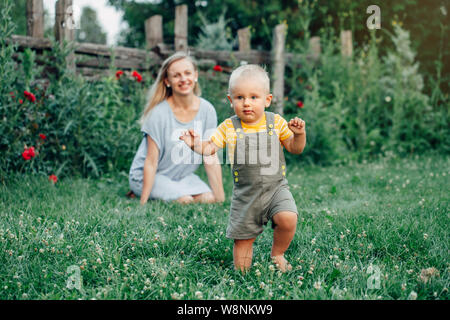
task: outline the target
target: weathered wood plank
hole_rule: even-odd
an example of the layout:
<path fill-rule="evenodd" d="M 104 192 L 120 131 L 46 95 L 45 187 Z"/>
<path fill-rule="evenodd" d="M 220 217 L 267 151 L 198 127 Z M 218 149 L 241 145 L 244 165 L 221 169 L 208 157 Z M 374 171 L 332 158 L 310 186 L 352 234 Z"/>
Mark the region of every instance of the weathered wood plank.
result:
<path fill-rule="evenodd" d="M 72 0 L 58 0 L 55 4 L 55 23 L 54 28 L 55 38 L 58 42 L 67 41 L 74 41 L 74 34 L 75 24 L 73 14 Z"/>
<path fill-rule="evenodd" d="M 114 53 L 116 61 L 116 67 L 126 69 L 129 67 L 139 69 L 143 61 L 147 61 L 150 66 L 161 64 L 164 58 L 174 53 L 173 49 L 166 49 L 170 46 L 163 46 L 157 45 L 160 49 L 158 54 L 152 51 L 118 46 L 119 47 L 111 47 L 106 45 L 87 43 L 74 43 L 75 51 L 76 55 L 87 55 L 93 58 L 97 57 L 110 58 Z M 190 54 L 198 60 L 207 60 L 215 64 L 226 64 L 232 61 L 239 62 L 245 61 L 249 63 L 272 65 L 271 53 L 267 51 L 250 50 L 249 52 L 200 50 L 191 47 L 189 48 Z M 18 45 L 19 49 L 30 48 L 37 50 L 52 50 L 52 42 L 48 39 L 41 39 L 25 36 L 13 35 L 11 40 Z M 292 53 L 284 53 L 286 64 L 300 59 L 300 55 Z M 316 57 L 312 55 L 307 57 L 311 62 L 315 61 Z M 136 65 L 131 62 L 127 63 L 126 60 L 136 61 Z M 120 63 L 125 60 L 124 64 Z"/>
<path fill-rule="evenodd" d="M 96 57 L 81 55 L 76 55 L 76 63 L 77 67 L 105 68 L 109 68 L 111 63 L 111 59 L 104 57 Z M 150 69 L 148 68 L 156 63 L 146 62 L 145 60 L 135 59 L 114 59 L 114 67 L 118 69 L 134 69 L 143 70 Z"/>
<path fill-rule="evenodd" d="M 152 48 L 159 44 L 159 43 L 163 43 L 163 37 L 162 16 L 160 15 L 156 15 L 151 17 L 145 21 L 145 26 L 146 42 L 147 48 Z"/>
<path fill-rule="evenodd" d="M 321 52 L 320 37 L 316 36 L 315 37 L 311 37 L 309 41 L 309 45 L 310 53 L 314 59 L 318 59 L 320 56 Z"/>
<path fill-rule="evenodd" d="M 249 52 L 251 49 L 251 36 L 250 29 L 249 27 L 245 27 L 247 28 L 239 29 L 238 31 L 239 51 L 242 52 Z"/>
<path fill-rule="evenodd" d="M 175 39 L 174 43 L 176 51 L 186 51 L 188 48 L 188 5 L 180 5 L 175 8 L 175 26 L 174 31 L 175 35 Z"/>
<path fill-rule="evenodd" d="M 74 52 L 77 54 L 89 55 L 94 58 L 97 57 L 110 58 L 114 55 L 119 67 L 127 69 L 130 66 L 134 68 L 141 68 L 140 65 L 157 65 L 162 62 L 160 57 L 153 52 L 139 49 L 122 47 L 110 47 L 105 45 L 86 43 L 74 43 Z M 19 49 L 30 48 L 38 50 L 52 50 L 52 42 L 48 39 L 40 39 L 24 36 L 12 35 L 12 41 L 18 45 Z"/>
<path fill-rule="evenodd" d="M 58 0 L 55 4 L 55 21 L 54 30 L 55 36 L 55 40 L 61 44 L 65 41 L 69 42 L 73 42 L 75 38 L 75 25 L 73 13 L 72 0 Z M 66 57 L 66 65 L 68 69 L 73 70 L 75 69 L 75 56 L 72 50 Z"/>
<path fill-rule="evenodd" d="M 44 38 L 44 13 L 43 0 L 27 0 L 26 12 L 27 20 L 27 35 L 32 37 L 39 38 Z"/>
<path fill-rule="evenodd" d="M 285 47 L 285 42 L 287 29 L 285 24 L 280 24 L 275 27 L 273 34 L 273 44 L 272 42 L 273 54 L 272 77 L 273 89 L 272 87 L 273 97 L 272 104 L 274 104 L 275 110 L 276 113 L 283 114 L 284 100 L 284 83 L 285 61 L 285 57 L 284 53 Z"/>
<path fill-rule="evenodd" d="M 342 55 L 347 57 L 351 57 L 353 53 L 353 49 L 352 36 L 351 30 L 342 30 L 340 34 L 341 42 L 341 53 Z"/>

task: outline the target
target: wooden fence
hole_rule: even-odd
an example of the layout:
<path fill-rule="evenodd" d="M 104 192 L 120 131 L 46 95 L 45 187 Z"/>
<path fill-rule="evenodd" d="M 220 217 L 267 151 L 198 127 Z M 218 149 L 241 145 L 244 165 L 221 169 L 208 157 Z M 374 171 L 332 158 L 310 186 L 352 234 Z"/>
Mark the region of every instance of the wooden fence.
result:
<path fill-rule="evenodd" d="M 73 43 L 73 50 L 67 59 L 67 67 L 88 78 L 96 78 L 109 74 L 109 70 L 112 60 L 116 69 L 145 71 L 160 65 L 164 59 L 177 51 L 187 51 L 199 61 L 199 66 L 211 66 L 215 64 L 224 64 L 228 62 L 264 64 L 271 66 L 272 90 L 276 112 L 283 114 L 284 78 L 285 65 L 295 58 L 294 54 L 285 52 L 286 25 L 282 24 L 275 26 L 273 33 L 272 51 L 251 50 L 251 36 L 249 27 L 238 30 L 239 51 L 214 51 L 198 49 L 188 45 L 188 9 L 187 5 L 176 6 L 174 31 L 175 35 L 173 46 L 163 43 L 163 21 L 160 15 L 153 16 L 145 21 L 146 43 L 146 50 L 116 46 L 112 48 L 106 45 L 74 42 L 75 38 L 75 25 L 73 19 L 72 0 L 58 0 L 55 5 L 55 23 L 54 28 L 55 40 L 60 43 L 65 41 Z M 12 35 L 12 41 L 16 43 L 20 49 L 31 48 L 39 53 L 44 50 L 52 50 L 52 42 L 44 37 L 44 17 L 43 0 L 27 0 L 27 36 Z M 341 41 L 342 55 L 352 56 L 352 40 L 350 31 L 341 31 Z M 311 37 L 310 42 L 311 55 L 307 57 L 315 61 L 319 58 L 321 50 L 319 37 Z M 43 61 L 38 59 L 38 63 L 46 63 Z"/>

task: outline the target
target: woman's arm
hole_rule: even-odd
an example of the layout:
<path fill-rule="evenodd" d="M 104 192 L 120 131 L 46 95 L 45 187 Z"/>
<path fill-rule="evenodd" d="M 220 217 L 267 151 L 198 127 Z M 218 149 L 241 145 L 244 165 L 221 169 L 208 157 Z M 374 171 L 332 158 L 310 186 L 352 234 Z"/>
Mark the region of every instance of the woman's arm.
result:
<path fill-rule="evenodd" d="M 144 163 L 143 176 L 143 186 L 140 200 L 140 204 L 143 205 L 147 202 L 149 197 L 151 193 L 158 164 L 159 154 L 159 150 L 156 144 L 151 137 L 147 134 L 147 153 L 146 158 Z"/>
<path fill-rule="evenodd" d="M 213 192 L 215 198 L 215 202 L 224 202 L 225 198 L 222 179 L 222 171 L 220 163 L 217 154 L 210 156 L 203 156 L 205 170 L 207 174 L 209 183 Z"/>

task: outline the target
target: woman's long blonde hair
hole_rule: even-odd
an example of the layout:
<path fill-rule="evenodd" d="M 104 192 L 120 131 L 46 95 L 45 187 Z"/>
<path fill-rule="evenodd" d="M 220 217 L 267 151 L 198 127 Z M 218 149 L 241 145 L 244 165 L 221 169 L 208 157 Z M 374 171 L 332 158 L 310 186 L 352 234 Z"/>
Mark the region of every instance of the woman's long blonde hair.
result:
<path fill-rule="evenodd" d="M 140 122 L 142 123 L 151 110 L 157 105 L 172 95 L 172 90 L 170 87 L 166 87 L 164 81 L 168 76 L 167 71 L 173 62 L 183 59 L 187 59 L 191 62 L 193 66 L 195 71 L 198 71 L 198 67 L 196 62 L 188 53 L 184 52 L 176 52 L 176 53 L 167 58 L 162 64 L 157 76 L 156 80 L 150 89 L 147 96 L 147 100 L 146 107 L 141 117 Z M 201 90 L 197 80 L 194 89 L 194 95 L 201 96 Z"/>

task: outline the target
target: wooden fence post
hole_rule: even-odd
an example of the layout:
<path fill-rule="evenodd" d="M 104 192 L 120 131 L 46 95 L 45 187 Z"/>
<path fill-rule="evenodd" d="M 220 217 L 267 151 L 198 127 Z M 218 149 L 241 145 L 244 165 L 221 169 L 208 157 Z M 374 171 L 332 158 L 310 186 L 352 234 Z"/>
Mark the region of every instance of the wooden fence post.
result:
<path fill-rule="evenodd" d="M 175 51 L 186 51 L 188 48 L 188 5 L 180 5 L 176 7 L 175 16 L 175 39 L 174 43 L 175 47 Z"/>
<path fill-rule="evenodd" d="M 341 42 L 341 54 L 344 56 L 351 57 L 353 53 L 352 33 L 351 32 L 350 30 L 342 30 L 340 34 Z"/>
<path fill-rule="evenodd" d="M 320 56 L 321 52 L 320 37 L 316 36 L 315 37 L 311 37 L 309 41 L 309 45 L 310 51 L 314 60 L 317 60 Z"/>
<path fill-rule="evenodd" d="M 249 27 L 245 27 L 247 28 L 239 29 L 238 31 L 239 51 L 242 52 L 247 52 L 251 50 L 251 36 L 250 29 Z"/>
<path fill-rule="evenodd" d="M 160 15 L 156 15 L 149 18 L 145 21 L 145 25 L 146 43 L 148 49 L 150 49 L 156 46 L 161 43 L 163 43 L 163 37 L 162 16 Z"/>
<path fill-rule="evenodd" d="M 74 41 L 75 27 L 75 23 L 73 13 L 72 0 L 58 0 L 55 4 L 55 27 L 54 25 L 55 40 L 62 44 L 64 40 L 69 42 Z M 74 51 L 68 55 L 66 60 L 67 66 L 70 69 L 75 70 L 75 56 Z"/>
<path fill-rule="evenodd" d="M 26 6 L 27 26 L 27 36 L 38 38 L 44 38 L 44 17 L 43 0 L 27 0 Z"/>
<path fill-rule="evenodd" d="M 285 42 L 287 30 L 285 24 L 280 24 L 275 27 L 273 34 L 273 40 L 272 59 L 273 63 L 272 68 L 273 92 L 273 101 L 276 113 L 283 115 L 284 99 L 284 82 L 285 60 L 284 54 L 285 50 Z"/>

